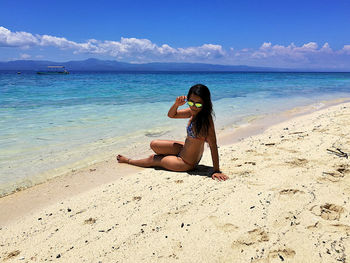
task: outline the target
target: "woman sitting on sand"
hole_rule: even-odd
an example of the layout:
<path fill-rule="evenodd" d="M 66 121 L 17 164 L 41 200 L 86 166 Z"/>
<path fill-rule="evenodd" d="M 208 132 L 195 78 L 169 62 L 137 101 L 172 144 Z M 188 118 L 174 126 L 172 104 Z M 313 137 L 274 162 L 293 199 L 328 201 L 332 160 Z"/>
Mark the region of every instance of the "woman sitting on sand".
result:
<path fill-rule="evenodd" d="M 202 156 L 204 149 L 204 143 L 207 142 L 210 147 L 214 170 L 211 177 L 220 181 L 229 178 L 219 170 L 219 161 L 214 124 L 212 117 L 212 103 L 209 89 L 200 83 L 191 87 L 187 96 L 181 96 L 177 97 L 175 102 L 168 112 L 168 117 L 173 118 L 189 118 L 187 129 L 187 137 L 185 142 L 165 140 L 153 140 L 150 145 L 151 149 L 156 153 L 145 159 L 133 160 L 120 155 L 116 156 L 119 163 L 125 163 L 141 167 L 161 167 L 173 171 L 186 171 L 193 170 L 199 162 Z M 187 102 L 190 107 L 179 111 L 178 108 Z"/>

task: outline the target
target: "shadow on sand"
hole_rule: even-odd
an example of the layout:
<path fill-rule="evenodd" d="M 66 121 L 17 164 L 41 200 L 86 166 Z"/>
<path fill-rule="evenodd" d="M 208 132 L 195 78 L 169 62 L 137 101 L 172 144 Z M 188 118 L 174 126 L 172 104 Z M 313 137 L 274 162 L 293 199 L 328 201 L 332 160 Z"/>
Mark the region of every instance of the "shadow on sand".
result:
<path fill-rule="evenodd" d="M 213 167 L 204 165 L 198 165 L 192 170 L 186 172 L 190 175 L 196 175 L 210 177 L 211 179 L 211 174 L 213 171 Z"/>
<path fill-rule="evenodd" d="M 204 165 L 197 165 L 193 170 L 185 172 L 188 173 L 186 174 L 193 175 L 209 177 L 211 178 L 211 174 L 213 170 L 213 167 Z M 165 169 L 160 167 L 154 167 L 155 170 L 162 170 L 169 171 Z"/>

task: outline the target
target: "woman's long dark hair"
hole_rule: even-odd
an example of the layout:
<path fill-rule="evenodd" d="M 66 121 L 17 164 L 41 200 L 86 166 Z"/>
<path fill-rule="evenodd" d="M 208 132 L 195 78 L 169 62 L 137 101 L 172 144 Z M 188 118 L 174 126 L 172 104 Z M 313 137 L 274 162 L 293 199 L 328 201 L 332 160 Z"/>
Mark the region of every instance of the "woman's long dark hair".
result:
<path fill-rule="evenodd" d="M 195 117 L 192 121 L 193 123 L 194 121 L 194 131 L 197 136 L 203 137 L 207 137 L 210 124 L 210 119 L 214 115 L 212 107 L 211 97 L 209 89 L 204 85 L 200 84 L 195 84 L 197 85 L 192 86 L 189 91 L 187 97 L 188 100 L 191 94 L 193 94 L 199 96 L 203 101 L 203 105 L 201 110 Z"/>

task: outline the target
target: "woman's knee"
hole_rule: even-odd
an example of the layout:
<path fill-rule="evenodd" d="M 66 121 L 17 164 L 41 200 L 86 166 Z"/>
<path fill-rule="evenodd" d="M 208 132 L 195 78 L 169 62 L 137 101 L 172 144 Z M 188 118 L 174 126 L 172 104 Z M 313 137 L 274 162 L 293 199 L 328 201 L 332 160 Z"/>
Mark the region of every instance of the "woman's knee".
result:
<path fill-rule="evenodd" d="M 150 148 L 153 150 L 157 149 L 158 146 L 159 148 L 159 140 L 152 140 L 150 144 Z"/>

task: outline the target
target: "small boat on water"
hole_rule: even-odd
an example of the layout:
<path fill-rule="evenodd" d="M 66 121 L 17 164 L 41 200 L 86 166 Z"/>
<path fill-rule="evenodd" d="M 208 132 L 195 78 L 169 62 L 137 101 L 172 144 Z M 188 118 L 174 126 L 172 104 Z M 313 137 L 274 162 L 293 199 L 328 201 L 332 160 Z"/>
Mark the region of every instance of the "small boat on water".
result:
<path fill-rule="evenodd" d="M 46 71 L 37 71 L 37 74 L 47 75 L 62 74 L 69 74 L 69 73 L 65 68 L 64 66 L 48 66 Z"/>

